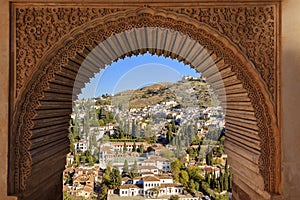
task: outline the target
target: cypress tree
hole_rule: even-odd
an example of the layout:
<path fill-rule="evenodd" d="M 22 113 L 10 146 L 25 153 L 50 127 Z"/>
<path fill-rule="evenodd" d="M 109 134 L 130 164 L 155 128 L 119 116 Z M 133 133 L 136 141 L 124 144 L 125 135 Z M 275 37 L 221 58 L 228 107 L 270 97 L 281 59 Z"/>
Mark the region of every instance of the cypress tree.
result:
<path fill-rule="evenodd" d="M 229 170 L 228 165 L 228 161 L 226 159 L 225 168 L 225 172 L 229 173 L 228 172 Z"/>
<path fill-rule="evenodd" d="M 211 188 L 213 189 L 216 188 L 216 175 L 214 170 L 213 172 L 211 184 Z"/>
<path fill-rule="evenodd" d="M 124 161 L 123 169 L 123 173 L 128 173 L 129 172 L 129 168 L 127 160 Z"/>
<path fill-rule="evenodd" d="M 225 171 L 223 182 L 224 182 L 224 190 L 228 191 L 227 190 L 229 189 L 229 184 L 228 186 L 229 180 L 228 172 Z"/>
<path fill-rule="evenodd" d="M 114 168 L 110 174 L 111 183 L 110 186 L 111 189 L 115 189 L 119 187 L 120 186 L 122 182 L 122 178 L 120 174 L 119 170 Z"/>
<path fill-rule="evenodd" d="M 229 174 L 229 170 L 227 160 L 226 161 L 225 166 L 224 181 L 224 190 L 226 190 L 226 192 L 229 188 L 229 184 L 230 180 L 228 179 L 230 179 Z"/>
<path fill-rule="evenodd" d="M 221 192 L 220 181 L 218 179 L 216 182 L 217 187 L 216 187 L 218 192 L 220 193 Z"/>
<path fill-rule="evenodd" d="M 211 173 L 206 173 L 206 181 L 210 187 L 211 184 Z"/>
<path fill-rule="evenodd" d="M 124 142 L 123 147 L 123 152 L 127 152 L 127 147 L 126 142 Z"/>
<path fill-rule="evenodd" d="M 224 189 L 224 176 L 221 170 L 220 173 L 219 181 L 220 187 L 220 191 L 223 191 Z"/>
<path fill-rule="evenodd" d="M 137 161 L 135 160 L 133 168 L 133 173 L 136 174 L 138 173 L 138 168 Z"/>
<path fill-rule="evenodd" d="M 141 144 L 139 149 L 140 153 L 144 153 L 144 146 L 145 145 Z"/>
<path fill-rule="evenodd" d="M 136 152 L 136 143 L 134 142 L 132 151 L 135 152 Z"/>

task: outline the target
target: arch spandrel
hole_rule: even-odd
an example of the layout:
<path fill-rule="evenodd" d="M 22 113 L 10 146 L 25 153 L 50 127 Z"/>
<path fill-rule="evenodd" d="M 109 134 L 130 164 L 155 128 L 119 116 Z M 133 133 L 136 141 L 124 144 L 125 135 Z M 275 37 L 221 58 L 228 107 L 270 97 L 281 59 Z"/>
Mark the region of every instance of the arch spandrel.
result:
<path fill-rule="evenodd" d="M 249 111 L 249 116 L 255 116 L 253 120 L 257 122 L 258 132 L 260 143 L 256 150 L 258 157 L 257 161 L 253 161 L 256 166 L 254 170 L 258 170 L 263 179 L 263 188 L 260 189 L 267 192 L 278 192 L 278 164 L 275 156 L 279 149 L 278 142 L 276 137 L 278 133 L 273 105 L 265 85 L 259 74 L 243 52 L 227 38 L 207 25 L 182 15 L 169 11 L 158 9 L 142 8 L 126 11 L 120 11 L 102 18 L 96 19 L 82 26 L 77 28 L 58 42 L 42 59 L 33 73 L 33 79 L 29 80 L 27 88 L 22 92 L 20 100 L 17 105 L 15 119 L 18 123 L 15 124 L 14 130 L 21 134 L 16 136 L 16 139 L 22 138 L 22 142 L 16 141 L 16 152 L 20 152 L 15 162 L 16 169 L 15 173 L 20 177 L 20 185 L 16 184 L 15 188 L 19 188 L 20 191 L 26 190 L 26 180 L 30 175 L 30 171 L 24 174 L 22 168 L 30 169 L 33 161 L 30 154 L 32 131 L 35 127 L 32 121 L 38 119 L 42 101 L 48 98 L 54 98 L 51 95 L 52 90 L 50 85 L 54 82 L 59 82 L 59 77 L 63 77 L 70 80 L 70 87 L 77 77 L 65 73 L 63 69 L 72 68 L 77 73 L 79 68 L 74 66 L 82 64 L 86 57 L 97 45 L 102 43 L 111 47 L 115 47 L 116 41 L 107 44 L 105 43 L 109 38 L 122 32 L 145 27 L 159 27 L 168 30 L 177 31 L 204 47 L 206 51 L 210 52 L 210 56 L 215 59 L 217 69 L 225 68 L 230 70 L 234 74 L 234 78 L 242 83 L 243 88 L 240 88 L 242 96 L 246 99 L 250 99 L 254 112 Z M 106 59 L 102 60 L 103 66 L 125 56 L 135 55 L 149 51 L 152 54 L 162 55 L 180 60 L 196 68 L 192 63 L 183 56 L 189 57 L 194 62 L 196 56 L 178 55 L 176 51 L 181 51 L 174 49 L 171 51 L 155 47 L 153 48 L 142 48 L 145 44 L 142 35 L 147 35 L 148 31 L 142 31 L 135 35 L 136 43 L 129 47 L 125 45 L 128 50 L 116 47 L 116 50 L 112 50 L 107 54 Z M 237 121 L 246 117 L 236 114 L 240 110 L 236 109 L 235 117 Z M 232 91 L 231 88 L 226 86 L 225 89 L 226 96 Z M 155 44 L 162 44 L 157 41 L 151 40 L 147 40 Z M 120 40 L 126 36 L 118 38 L 118 42 L 123 43 Z M 237 124 L 233 119 L 232 127 Z M 92 71 L 96 72 L 97 68 L 94 67 Z M 193 51 L 194 54 L 202 51 Z M 246 129 L 247 125 L 240 127 Z M 80 84 L 77 88 L 84 87 Z M 22 109 L 25 112 L 17 112 Z M 206 66 L 212 65 L 208 62 Z M 61 94 L 63 99 L 65 94 Z M 68 98 L 71 102 L 72 97 Z"/>

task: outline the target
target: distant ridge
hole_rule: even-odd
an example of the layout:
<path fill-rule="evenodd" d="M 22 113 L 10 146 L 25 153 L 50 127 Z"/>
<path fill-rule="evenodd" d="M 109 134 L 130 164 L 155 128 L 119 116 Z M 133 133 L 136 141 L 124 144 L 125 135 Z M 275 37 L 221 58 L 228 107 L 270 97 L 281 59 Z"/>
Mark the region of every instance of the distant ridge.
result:
<path fill-rule="evenodd" d="M 201 106 L 206 107 L 213 106 L 217 106 L 219 103 L 216 96 L 212 91 L 209 85 L 206 83 L 205 78 L 194 78 L 192 77 L 188 78 L 184 77 L 182 80 L 174 83 L 166 82 L 157 83 L 152 85 L 143 87 L 135 90 L 128 90 L 117 93 L 113 97 L 114 104 L 121 104 L 128 103 L 130 108 L 143 108 L 148 106 L 152 106 L 163 102 L 167 102 L 174 101 L 185 107 L 190 106 Z"/>

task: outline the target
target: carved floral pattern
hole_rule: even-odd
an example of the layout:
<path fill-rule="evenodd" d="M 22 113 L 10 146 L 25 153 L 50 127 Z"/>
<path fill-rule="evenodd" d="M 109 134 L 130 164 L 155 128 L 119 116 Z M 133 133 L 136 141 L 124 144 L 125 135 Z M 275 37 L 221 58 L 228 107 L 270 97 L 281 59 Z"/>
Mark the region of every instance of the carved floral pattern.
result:
<path fill-rule="evenodd" d="M 31 158 L 29 153 L 31 132 L 33 125 L 32 121 L 44 92 L 48 87 L 48 82 L 54 78 L 54 73 L 59 73 L 62 67 L 68 65 L 68 58 L 75 57 L 76 52 L 83 52 L 84 46 L 94 47 L 95 43 L 100 43 L 113 34 L 132 29 L 146 26 L 167 28 L 184 33 L 221 57 L 242 82 L 254 107 L 259 129 L 259 133 L 261 140 L 261 154 L 259 162 L 260 171 L 264 179 L 266 191 L 274 191 L 275 177 L 275 148 L 272 121 L 270 114 L 271 110 L 266 104 L 265 95 L 268 93 L 262 91 L 247 70 L 244 62 L 229 48 L 218 38 L 207 31 L 205 27 L 211 27 L 228 36 L 242 51 L 246 51 L 247 56 L 256 64 L 258 70 L 268 85 L 273 85 L 274 91 L 274 82 L 270 81 L 268 73 L 273 72 L 270 76 L 274 76 L 274 68 L 271 62 L 274 57 L 274 37 L 273 33 L 274 21 L 272 7 L 261 8 L 249 8 L 240 7 L 230 9 L 230 14 L 224 15 L 226 9 L 219 8 L 213 9 L 177 9 L 176 12 L 186 16 L 191 16 L 199 21 L 204 22 L 208 25 L 198 27 L 189 22 L 176 19 L 173 11 L 158 10 L 147 8 L 141 8 L 130 10 L 77 8 L 79 9 L 63 8 L 17 8 L 16 21 L 17 32 L 16 36 L 17 48 L 17 91 L 20 92 L 26 81 L 28 84 L 24 91 L 18 94 L 22 97 L 16 106 L 17 113 L 15 118 L 16 142 L 15 146 L 16 160 L 15 186 L 23 191 L 26 187 L 26 180 L 30 174 Z M 55 49 L 50 48 L 64 36 L 72 32 L 69 36 L 72 40 L 63 40 Z M 267 24 L 264 20 L 271 16 L 268 30 L 261 27 L 255 31 L 253 27 L 259 27 L 260 24 Z M 71 31 L 75 28 L 89 21 L 93 22 L 84 28 L 80 27 L 76 33 Z M 255 46 L 257 38 L 259 46 L 263 48 L 269 47 L 269 51 L 263 52 Z M 242 13 L 249 17 L 256 16 L 252 20 L 243 18 L 241 14 L 231 14 L 235 12 Z M 259 64 L 258 59 L 261 54 L 260 62 L 270 64 L 270 68 Z M 265 36 L 270 34 L 271 38 L 262 40 Z M 249 20 L 250 24 L 243 26 L 245 21 Z M 260 17 L 257 13 L 266 13 Z M 242 37 L 246 31 L 248 36 Z M 111 16 L 106 20 L 105 15 Z M 252 27 L 251 32 L 248 28 Z"/>
<path fill-rule="evenodd" d="M 242 50 L 253 63 L 266 83 L 268 89 L 272 96 L 272 100 L 276 103 L 276 59 L 275 28 L 276 23 L 274 15 L 275 11 L 274 6 L 265 6 L 257 7 L 253 6 L 247 7 L 243 7 L 231 6 L 233 7 L 199 8 L 172 8 L 167 10 L 186 15 L 203 23 L 207 24 L 229 38 Z M 87 22 L 99 17 L 105 16 L 109 14 L 124 10 L 124 9 L 88 8 L 59 8 L 55 7 L 43 8 L 27 8 L 16 8 L 16 24 L 17 28 L 16 32 L 17 56 L 16 54 L 17 66 L 17 76 L 16 89 L 17 94 L 24 84 L 31 70 L 47 51 L 61 38 L 75 28 Z"/>
<path fill-rule="evenodd" d="M 18 95 L 19 91 L 24 85 L 30 74 L 45 53 L 61 38 L 75 28 L 96 18 L 100 17 L 123 10 L 118 8 L 111 9 L 101 8 L 63 8 L 51 7 L 47 8 L 43 7 L 22 7 L 20 8 L 16 8 L 16 48 L 17 46 L 16 55 L 16 96 Z"/>

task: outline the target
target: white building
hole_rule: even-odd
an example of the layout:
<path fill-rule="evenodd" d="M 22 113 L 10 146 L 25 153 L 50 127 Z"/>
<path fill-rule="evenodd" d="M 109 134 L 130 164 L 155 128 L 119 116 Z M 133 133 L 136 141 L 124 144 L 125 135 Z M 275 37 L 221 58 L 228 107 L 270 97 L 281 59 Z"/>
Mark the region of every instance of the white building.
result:
<path fill-rule="evenodd" d="M 220 176 L 220 170 L 221 172 L 220 168 L 212 166 L 200 166 L 200 167 L 202 171 L 202 175 L 204 178 L 206 174 L 211 174 L 215 173 L 216 178 L 219 178 Z"/>
<path fill-rule="evenodd" d="M 133 150 L 134 145 L 136 146 L 136 150 L 140 149 L 143 144 L 145 150 L 149 145 L 145 142 L 135 142 L 137 143 L 131 142 L 113 142 L 111 143 L 114 147 L 114 150 L 116 150 L 120 152 L 122 152 L 124 149 L 124 143 L 126 146 L 126 148 L 128 152 Z"/>
<path fill-rule="evenodd" d="M 119 189 L 120 189 L 120 191 L 119 195 L 122 196 L 142 196 L 144 191 L 143 192 L 143 188 L 141 186 L 134 184 L 123 184 L 125 185 L 121 185 Z"/>
<path fill-rule="evenodd" d="M 138 166 L 138 172 L 141 173 L 146 173 L 150 172 L 156 175 L 160 174 L 159 173 L 159 169 L 155 166 Z"/>
<path fill-rule="evenodd" d="M 87 151 L 88 147 L 87 141 L 85 140 L 81 140 L 78 142 L 74 143 L 74 145 L 76 152 L 83 152 Z"/>
<path fill-rule="evenodd" d="M 143 177 L 142 180 L 143 180 L 144 196 L 153 196 L 155 195 L 154 190 L 154 189 L 159 188 L 161 184 L 160 179 L 154 176 L 146 176 L 148 177 Z"/>
<path fill-rule="evenodd" d="M 147 160 L 145 160 L 140 164 L 143 166 L 154 166 L 158 168 L 158 169 L 164 173 L 169 172 L 171 171 L 171 167 L 170 166 L 171 162 L 166 158 L 159 156 L 149 156 Z"/>
<path fill-rule="evenodd" d="M 183 186 L 179 184 L 173 183 L 173 181 L 172 177 L 168 176 L 158 176 L 150 175 L 152 176 L 147 176 L 137 177 L 132 180 L 132 182 L 128 181 L 125 181 L 131 184 L 122 184 L 119 189 L 119 195 L 124 197 L 137 196 L 142 196 L 151 198 L 153 197 L 157 197 L 165 195 L 182 195 L 184 191 L 183 190 Z"/>
<path fill-rule="evenodd" d="M 116 154 L 116 152 L 114 150 L 114 146 L 109 143 L 105 143 L 101 145 L 100 144 L 99 150 L 99 154 L 98 158 L 99 160 L 99 164 L 101 168 L 106 168 L 106 165 L 115 158 Z"/>

